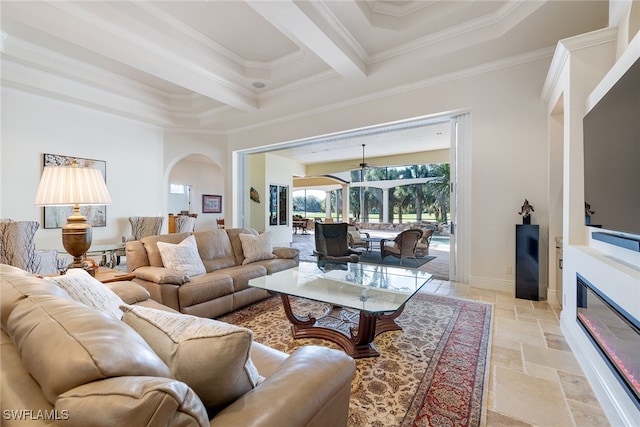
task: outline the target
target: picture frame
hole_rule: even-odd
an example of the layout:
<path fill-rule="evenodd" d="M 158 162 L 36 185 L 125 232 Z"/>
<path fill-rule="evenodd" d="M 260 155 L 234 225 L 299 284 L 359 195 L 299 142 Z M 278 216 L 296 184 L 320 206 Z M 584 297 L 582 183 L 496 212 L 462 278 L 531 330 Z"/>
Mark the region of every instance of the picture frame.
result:
<path fill-rule="evenodd" d="M 86 167 L 99 170 L 101 173 L 106 184 L 106 161 L 55 154 L 43 153 L 43 168 L 47 166 L 71 166 L 74 162 L 80 167 Z M 43 209 L 43 228 L 48 229 L 62 228 L 67 222 L 67 218 L 73 214 L 73 206 L 45 206 Z M 86 217 L 89 224 L 93 227 L 106 227 L 106 205 L 98 205 L 96 206 L 80 206 L 80 213 Z"/>
<path fill-rule="evenodd" d="M 222 195 L 202 195 L 202 213 L 222 213 Z"/>
<path fill-rule="evenodd" d="M 273 185 L 269 185 L 269 225 L 273 226 L 280 225 L 288 225 L 288 186 L 284 185 Z"/>

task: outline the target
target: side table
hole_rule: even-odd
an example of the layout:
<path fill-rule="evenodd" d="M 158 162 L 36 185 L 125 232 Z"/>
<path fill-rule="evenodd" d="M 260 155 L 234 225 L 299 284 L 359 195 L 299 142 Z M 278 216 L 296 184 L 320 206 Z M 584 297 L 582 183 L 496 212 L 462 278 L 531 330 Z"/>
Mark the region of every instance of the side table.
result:
<path fill-rule="evenodd" d="M 130 273 L 104 267 L 100 267 L 96 273 L 95 278 L 99 281 L 103 283 L 107 283 L 121 281 L 130 281 L 136 277 L 134 273 Z"/>

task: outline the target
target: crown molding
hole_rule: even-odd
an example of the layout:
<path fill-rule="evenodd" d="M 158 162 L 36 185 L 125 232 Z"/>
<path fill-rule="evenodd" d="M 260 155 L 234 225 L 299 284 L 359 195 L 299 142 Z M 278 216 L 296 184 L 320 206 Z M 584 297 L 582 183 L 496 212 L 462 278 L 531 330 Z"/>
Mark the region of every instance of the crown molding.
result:
<path fill-rule="evenodd" d="M 617 38 L 618 31 L 617 27 L 610 27 L 564 39 L 558 41 L 549 70 L 541 91 L 541 98 L 548 104 L 552 101 L 557 88 L 561 79 L 563 70 L 572 53 L 581 50 L 604 44 L 615 42 Z"/>

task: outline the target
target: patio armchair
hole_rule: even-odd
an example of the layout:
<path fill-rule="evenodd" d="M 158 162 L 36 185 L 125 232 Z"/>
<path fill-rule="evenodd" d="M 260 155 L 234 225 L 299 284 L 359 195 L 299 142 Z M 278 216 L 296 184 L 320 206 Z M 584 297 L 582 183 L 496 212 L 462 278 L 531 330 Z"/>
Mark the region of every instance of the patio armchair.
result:
<path fill-rule="evenodd" d="M 416 246 L 416 255 L 419 256 L 424 257 L 429 255 L 429 247 L 434 231 L 433 229 L 421 229 L 422 235 L 418 242 Z"/>
<path fill-rule="evenodd" d="M 318 259 L 318 263 L 355 263 L 359 262 L 359 254 L 348 247 L 348 233 L 347 229 L 348 225 L 346 223 L 328 224 L 324 224 L 320 222 L 315 222 L 315 243 L 316 247 L 314 254 Z"/>
<path fill-rule="evenodd" d="M 364 240 L 364 238 L 370 238 L 370 234 L 367 232 L 362 232 L 358 230 L 355 226 L 350 224 L 348 227 L 348 245 L 351 249 L 364 248 L 368 253 L 370 250 L 370 241 Z"/>
<path fill-rule="evenodd" d="M 381 258 L 383 261 L 386 256 L 393 256 L 400 259 L 400 265 L 402 265 L 403 260 L 406 258 L 413 258 L 416 263 L 418 262 L 416 256 L 416 247 L 418 242 L 422 236 L 422 230 L 418 229 L 407 229 L 398 234 L 393 240 L 387 239 L 382 239 L 380 244 L 381 252 Z"/>

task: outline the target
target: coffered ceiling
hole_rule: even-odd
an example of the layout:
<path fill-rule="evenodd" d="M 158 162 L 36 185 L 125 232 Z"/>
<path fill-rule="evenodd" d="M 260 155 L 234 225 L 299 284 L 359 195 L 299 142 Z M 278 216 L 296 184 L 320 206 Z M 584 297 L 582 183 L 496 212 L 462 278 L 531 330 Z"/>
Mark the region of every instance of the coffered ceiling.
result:
<path fill-rule="evenodd" d="M 227 1 L 194 1 L 2 1 L 2 87 L 58 99 L 167 128 L 229 133 L 310 114 L 437 78 L 462 72 L 471 73 L 489 64 L 508 64 L 528 57 L 550 56 L 558 40 L 607 26 L 607 1 L 477 0 L 386 0 L 292 1 L 239 0 Z"/>

